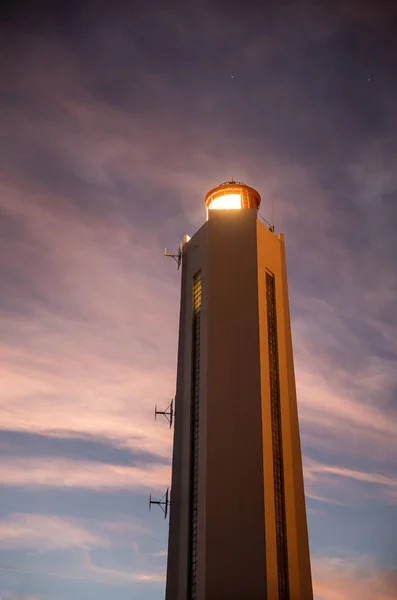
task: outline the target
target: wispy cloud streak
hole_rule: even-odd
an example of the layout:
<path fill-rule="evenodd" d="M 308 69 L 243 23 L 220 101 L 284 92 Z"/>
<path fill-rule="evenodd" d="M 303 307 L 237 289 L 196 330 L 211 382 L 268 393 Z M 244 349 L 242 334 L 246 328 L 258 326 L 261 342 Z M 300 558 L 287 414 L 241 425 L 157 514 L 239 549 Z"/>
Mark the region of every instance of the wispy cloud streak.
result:
<path fill-rule="evenodd" d="M 104 492 L 116 489 L 124 489 L 134 491 L 161 490 L 169 485 L 170 479 L 170 467 L 163 464 L 154 464 L 138 467 L 107 464 L 102 464 L 95 462 L 87 462 L 75 460 L 47 458 L 11 458 L 0 461 L 0 476 L 3 485 L 28 487 L 57 487 L 83 489 L 98 489 Z"/>

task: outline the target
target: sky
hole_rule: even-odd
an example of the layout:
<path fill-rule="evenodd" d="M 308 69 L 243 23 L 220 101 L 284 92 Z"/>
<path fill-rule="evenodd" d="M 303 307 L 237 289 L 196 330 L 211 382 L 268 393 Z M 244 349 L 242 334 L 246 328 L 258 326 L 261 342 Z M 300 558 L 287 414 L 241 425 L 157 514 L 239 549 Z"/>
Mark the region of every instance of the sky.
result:
<path fill-rule="evenodd" d="M 397 108 L 397 9 L 394 2 L 354 0 L 269 2 L 226 0 L 128 2 L 122 1 L 14 2 L 0 10 L 0 600 L 159 600 L 164 597 L 168 525 L 158 508 L 148 512 L 148 496 L 161 497 L 170 482 L 171 433 L 166 422 L 153 421 L 154 404 L 166 408 L 175 391 L 180 274 L 162 251 L 176 249 L 185 234 L 192 235 L 205 221 L 204 196 L 209 189 L 232 177 L 256 188 L 262 196 L 261 214 L 269 220 L 274 202 L 276 233 L 285 232 L 294 351 L 315 600 L 393 600 L 397 594 L 397 273 Z"/>

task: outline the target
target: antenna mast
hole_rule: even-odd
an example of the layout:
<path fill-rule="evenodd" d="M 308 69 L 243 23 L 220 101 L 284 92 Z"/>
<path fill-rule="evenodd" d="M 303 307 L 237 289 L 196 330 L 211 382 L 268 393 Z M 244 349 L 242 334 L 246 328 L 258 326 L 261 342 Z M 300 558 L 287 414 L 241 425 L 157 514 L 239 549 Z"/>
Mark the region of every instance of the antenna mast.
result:
<path fill-rule="evenodd" d="M 166 519 L 168 514 L 168 509 L 170 505 L 170 496 L 169 489 L 168 487 L 165 493 L 160 500 L 157 501 L 153 500 L 151 494 L 150 493 L 149 502 L 149 510 L 150 512 L 151 508 L 152 505 L 156 505 L 160 507 L 164 514 L 164 519 Z"/>
<path fill-rule="evenodd" d="M 183 245 L 182 242 L 179 246 L 177 253 L 167 253 L 166 247 L 164 251 L 164 256 L 173 258 L 177 264 L 177 269 L 179 270 L 181 265 L 182 259 L 183 249 Z"/>
<path fill-rule="evenodd" d="M 173 398 L 167 408 L 163 411 L 161 411 L 157 410 L 157 405 L 155 405 L 155 422 L 157 419 L 157 415 L 161 415 L 165 417 L 169 423 L 170 429 L 172 426 L 173 422 L 175 413 L 174 406 L 174 398 Z"/>
<path fill-rule="evenodd" d="M 272 212 L 271 225 L 270 229 L 273 233 L 274 232 L 275 226 L 275 220 L 274 222 L 275 217 L 274 212 L 275 214 L 275 202 L 274 197 L 273 195 L 272 202 Z"/>

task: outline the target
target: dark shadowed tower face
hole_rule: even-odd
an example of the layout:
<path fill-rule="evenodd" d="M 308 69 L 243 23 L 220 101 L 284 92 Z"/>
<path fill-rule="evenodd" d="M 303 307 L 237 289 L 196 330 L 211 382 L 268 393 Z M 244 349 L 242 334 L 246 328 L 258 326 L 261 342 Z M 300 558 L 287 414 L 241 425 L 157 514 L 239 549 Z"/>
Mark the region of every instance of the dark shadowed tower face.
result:
<path fill-rule="evenodd" d="M 289 311 L 284 243 L 284 235 L 277 235 L 256 219 L 261 197 L 252 187 L 230 181 L 210 191 L 205 198 L 207 221 L 183 247 L 181 299 L 175 425 L 166 598 L 172 600 L 308 600 L 313 599 L 310 564 Z"/>

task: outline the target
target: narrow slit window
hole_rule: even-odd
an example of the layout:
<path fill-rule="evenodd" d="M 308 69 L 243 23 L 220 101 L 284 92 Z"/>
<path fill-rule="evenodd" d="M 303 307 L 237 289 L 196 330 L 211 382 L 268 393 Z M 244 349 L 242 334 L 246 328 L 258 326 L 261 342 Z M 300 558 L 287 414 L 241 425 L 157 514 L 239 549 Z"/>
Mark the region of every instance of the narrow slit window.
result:
<path fill-rule="evenodd" d="M 270 387 L 271 419 L 274 483 L 274 492 L 276 523 L 276 547 L 277 555 L 279 600 L 289 600 L 288 561 L 287 551 L 286 520 L 282 439 L 280 392 L 279 371 L 278 354 L 276 300 L 275 289 L 275 279 L 273 274 L 266 272 L 266 293 L 268 336 Z"/>
<path fill-rule="evenodd" d="M 199 411 L 200 389 L 200 331 L 201 309 L 202 283 L 201 270 L 193 277 L 192 296 L 193 317 L 192 322 L 192 372 L 191 415 L 191 454 L 190 477 L 190 600 L 195 600 L 197 597 L 197 591 L 196 587 L 197 579 L 197 536 L 198 506 L 198 480 L 199 472 L 198 468 L 199 448 Z"/>

